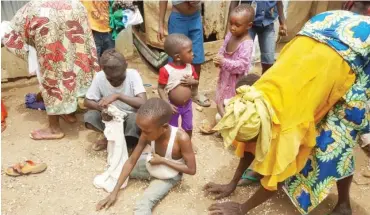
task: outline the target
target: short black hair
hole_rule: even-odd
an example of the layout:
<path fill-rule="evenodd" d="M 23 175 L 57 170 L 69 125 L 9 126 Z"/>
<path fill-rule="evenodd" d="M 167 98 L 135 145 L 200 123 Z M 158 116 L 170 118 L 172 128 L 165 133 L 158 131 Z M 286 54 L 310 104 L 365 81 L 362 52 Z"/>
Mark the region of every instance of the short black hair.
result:
<path fill-rule="evenodd" d="M 246 85 L 248 86 L 252 86 L 260 77 L 259 75 L 255 74 L 249 74 L 245 76 L 244 76 L 238 80 L 236 84 L 235 89 L 237 89 L 242 86 Z"/>
<path fill-rule="evenodd" d="M 100 65 L 102 69 L 106 72 L 126 71 L 128 65 L 127 64 L 126 60 L 123 55 L 114 48 L 104 51 L 100 59 Z"/>
<path fill-rule="evenodd" d="M 249 4 L 241 4 L 239 5 L 233 9 L 231 13 L 243 13 L 243 11 L 246 15 L 249 22 L 253 22 L 254 20 L 255 15 L 255 11 L 253 7 Z"/>
<path fill-rule="evenodd" d="M 179 54 L 181 50 L 184 46 L 185 45 L 189 43 L 191 44 L 192 42 L 188 37 L 183 34 L 174 33 L 167 36 L 164 43 L 164 49 L 167 54 L 171 57 L 173 57 L 177 54 Z"/>
<path fill-rule="evenodd" d="M 155 119 L 158 125 L 164 125 L 164 124 L 169 122 L 172 116 L 172 109 L 168 102 L 164 101 L 163 99 L 157 98 L 152 98 L 148 100 L 142 105 L 141 106 L 137 112 L 137 115 Z"/>

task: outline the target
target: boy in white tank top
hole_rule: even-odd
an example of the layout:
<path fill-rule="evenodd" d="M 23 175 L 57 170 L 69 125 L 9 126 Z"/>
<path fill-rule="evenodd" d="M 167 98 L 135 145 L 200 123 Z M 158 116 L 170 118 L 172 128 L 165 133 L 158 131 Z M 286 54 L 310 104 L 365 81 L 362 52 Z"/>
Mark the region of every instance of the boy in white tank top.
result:
<path fill-rule="evenodd" d="M 170 105 L 164 100 L 157 98 L 153 98 L 148 100 L 145 104 L 141 106 L 137 113 L 136 123 L 142 131 L 138 144 L 129 158 L 125 163 L 117 183 L 111 194 L 97 204 L 96 209 L 108 208 L 113 205 L 117 198 L 119 190 L 128 177 L 148 180 L 152 178 L 149 186 L 144 192 L 143 197 L 138 200 L 134 209 L 134 215 L 146 215 L 151 214 L 151 210 L 159 201 L 165 197 L 168 193 L 181 179 L 183 174 L 194 175 L 196 172 L 196 166 L 195 157 L 190 138 L 186 132 L 171 126 L 169 122 L 172 116 L 172 110 Z"/>

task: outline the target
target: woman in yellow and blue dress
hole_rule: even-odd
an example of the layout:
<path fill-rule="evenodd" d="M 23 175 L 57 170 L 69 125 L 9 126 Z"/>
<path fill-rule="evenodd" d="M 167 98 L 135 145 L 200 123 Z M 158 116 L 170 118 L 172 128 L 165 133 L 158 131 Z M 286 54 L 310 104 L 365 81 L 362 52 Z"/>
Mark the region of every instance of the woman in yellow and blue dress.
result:
<path fill-rule="evenodd" d="M 282 185 L 296 207 L 303 214 L 307 214 L 319 204 L 328 194 L 331 187 L 337 184 L 339 197 L 332 214 L 352 214 L 349 198 L 349 190 L 354 170 L 353 149 L 360 134 L 369 131 L 369 113 L 365 107 L 370 95 L 370 17 L 366 16 L 370 7 L 369 2 L 356 2 L 352 9 L 357 13 L 346 11 L 330 11 L 317 15 L 310 20 L 293 40 L 285 46 L 275 64 L 252 87 L 244 86 L 237 89 L 237 94 L 229 103 L 224 117 L 214 129 L 220 132 L 227 146 L 234 144 L 236 148 L 236 154 L 241 158 L 233 179 L 226 185 L 210 183 L 205 186 L 205 191 L 216 195 L 216 199 L 226 197 L 234 191 L 243 173 L 251 163 L 252 170 L 263 176 L 261 183 L 263 187 L 243 204 L 232 202 L 213 204 L 209 209 L 212 214 L 245 214 L 268 199 Z"/>

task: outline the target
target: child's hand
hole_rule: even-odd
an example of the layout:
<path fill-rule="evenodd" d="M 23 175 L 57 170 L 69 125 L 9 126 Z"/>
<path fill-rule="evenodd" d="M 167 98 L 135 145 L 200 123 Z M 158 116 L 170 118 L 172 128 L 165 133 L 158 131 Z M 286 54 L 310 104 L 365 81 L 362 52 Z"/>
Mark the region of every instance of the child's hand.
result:
<path fill-rule="evenodd" d="M 101 108 L 107 108 L 109 104 L 110 104 L 117 100 L 118 98 L 118 94 L 113 94 L 109 96 L 107 96 L 105 97 L 100 100 L 98 104 Z"/>
<path fill-rule="evenodd" d="M 173 114 L 179 113 L 178 112 L 177 107 L 175 105 L 171 104 L 170 103 L 172 110 Z"/>
<path fill-rule="evenodd" d="M 117 194 L 113 192 L 111 194 L 104 199 L 99 202 L 96 206 L 96 210 L 98 211 L 105 207 L 107 209 L 115 203 L 117 196 Z"/>
<path fill-rule="evenodd" d="M 163 157 L 159 156 L 159 155 L 154 153 L 152 159 L 148 162 L 152 165 L 158 165 L 163 163 L 164 159 Z"/>
<path fill-rule="evenodd" d="M 215 66 L 220 67 L 222 66 L 222 64 L 224 57 L 220 55 L 216 56 L 213 60 L 213 61 L 215 65 Z"/>
<path fill-rule="evenodd" d="M 194 85 L 195 83 L 195 82 L 194 78 L 190 75 L 186 75 L 180 82 L 182 84 L 188 86 Z"/>

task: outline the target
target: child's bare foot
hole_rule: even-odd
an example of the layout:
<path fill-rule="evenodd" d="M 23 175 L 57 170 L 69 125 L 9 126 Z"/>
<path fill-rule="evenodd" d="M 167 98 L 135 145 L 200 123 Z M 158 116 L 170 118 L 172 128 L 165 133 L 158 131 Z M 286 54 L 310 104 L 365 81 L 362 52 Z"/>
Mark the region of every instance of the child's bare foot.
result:
<path fill-rule="evenodd" d="M 345 204 L 347 203 L 343 203 L 341 204 L 337 204 L 334 209 L 330 214 L 331 215 L 352 215 L 352 211 L 351 207 L 349 203 Z"/>
<path fill-rule="evenodd" d="M 46 128 L 33 131 L 30 134 L 30 138 L 34 139 L 35 140 L 52 140 L 59 139 L 63 138 L 65 134 L 64 134 L 60 128 L 56 129 L 57 128 L 52 128 L 48 127 L 50 128 Z"/>
<path fill-rule="evenodd" d="M 107 147 L 108 142 L 106 138 L 99 140 L 95 143 L 93 144 L 92 149 L 96 151 L 100 151 L 106 149 Z"/>
<path fill-rule="evenodd" d="M 66 121 L 68 123 L 73 123 L 77 122 L 77 119 L 74 113 L 70 114 L 64 114 L 59 116 Z"/>

